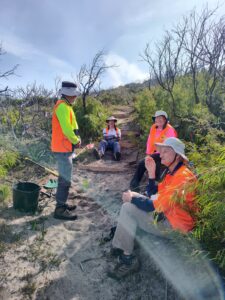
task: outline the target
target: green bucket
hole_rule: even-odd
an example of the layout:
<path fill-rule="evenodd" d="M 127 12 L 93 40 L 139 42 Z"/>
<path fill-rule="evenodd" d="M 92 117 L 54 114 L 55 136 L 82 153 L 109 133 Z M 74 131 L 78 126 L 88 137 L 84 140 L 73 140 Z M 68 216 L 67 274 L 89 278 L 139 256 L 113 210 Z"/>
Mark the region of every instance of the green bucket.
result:
<path fill-rule="evenodd" d="M 40 186 L 34 183 L 30 182 L 20 182 L 13 185 L 13 207 L 21 211 L 28 212 L 33 212 L 33 213 L 37 210 L 38 204 L 38 200 L 40 192 Z"/>

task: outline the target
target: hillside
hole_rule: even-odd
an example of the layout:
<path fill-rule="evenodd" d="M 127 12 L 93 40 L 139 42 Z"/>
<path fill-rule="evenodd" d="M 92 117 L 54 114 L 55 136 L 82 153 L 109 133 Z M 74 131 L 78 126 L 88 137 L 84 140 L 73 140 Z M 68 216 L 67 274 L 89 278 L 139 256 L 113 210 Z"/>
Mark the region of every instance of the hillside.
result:
<path fill-rule="evenodd" d="M 76 194 L 75 199 L 69 201 L 76 204 L 78 217 L 76 221 L 63 221 L 55 220 L 52 215 L 54 210 L 55 201 L 53 195 L 50 199 L 44 195 L 40 196 L 38 212 L 33 215 L 22 213 L 13 209 L 11 198 L 8 207 L 0 211 L 1 237 L 1 254 L 0 258 L 1 274 L 1 288 L 0 293 L 1 299 L 114 299 L 183 299 L 182 293 L 191 297 L 195 295 L 200 284 L 204 290 L 205 299 L 220 299 L 217 274 L 213 271 L 208 262 L 200 256 L 193 263 L 186 261 L 185 250 L 192 251 L 197 245 L 190 246 L 190 241 L 180 240 L 178 244 L 152 236 L 148 238 L 140 232 L 136 251 L 141 256 L 142 268 L 140 273 L 130 276 L 121 283 L 107 277 L 107 267 L 115 261 L 108 257 L 111 242 L 105 242 L 103 238 L 109 234 L 111 226 L 116 225 L 116 220 L 121 204 L 121 193 L 127 189 L 137 161 L 142 155 L 138 150 L 137 127 L 134 122 L 132 107 L 118 106 L 115 115 L 119 120 L 119 126 L 122 130 L 122 159 L 119 163 L 112 160 L 111 153 L 107 153 L 105 159 L 97 162 L 90 150 L 74 162 L 73 185 L 73 190 Z M 7 177 L 10 181 L 25 180 L 44 185 L 53 176 L 43 173 L 42 169 L 24 160 L 22 168 L 17 168 Z M 199 299 L 203 299 L 200 290 Z M 174 267 L 176 271 L 173 275 Z"/>

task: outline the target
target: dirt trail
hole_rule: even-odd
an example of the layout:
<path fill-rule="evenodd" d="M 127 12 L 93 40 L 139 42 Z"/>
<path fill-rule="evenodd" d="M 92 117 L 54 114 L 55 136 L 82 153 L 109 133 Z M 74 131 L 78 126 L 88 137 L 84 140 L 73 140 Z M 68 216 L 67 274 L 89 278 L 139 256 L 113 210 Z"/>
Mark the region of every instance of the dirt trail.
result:
<path fill-rule="evenodd" d="M 115 281 L 107 277 L 106 271 L 108 264 L 114 262 L 108 261 L 105 254 L 109 251 L 110 243 L 102 243 L 102 236 L 108 232 L 111 226 L 115 224 L 121 204 L 121 193 L 129 187 L 129 182 L 134 171 L 134 164 L 138 157 L 136 140 L 137 131 L 133 126 L 132 107 L 120 107 L 114 115 L 120 120 L 118 124 L 122 131 L 122 158 L 120 162 L 113 161 L 110 152 L 102 161 L 96 161 L 93 157 L 90 161 L 77 162 L 74 167 L 74 190 L 77 189 L 77 195 L 74 201 L 77 205 L 78 220 L 66 222 L 54 219 L 52 215 L 54 210 L 54 199 L 43 198 L 40 202 L 40 211 L 35 215 L 26 215 L 16 211 L 11 207 L 0 214 L 1 235 L 7 247 L 0 255 L 0 267 L 1 271 L 0 284 L 0 299 L 39 299 L 62 300 L 81 299 L 100 300 L 123 299 L 181 299 L 174 293 L 146 253 L 142 253 L 143 266 L 141 272 L 120 282 Z"/>

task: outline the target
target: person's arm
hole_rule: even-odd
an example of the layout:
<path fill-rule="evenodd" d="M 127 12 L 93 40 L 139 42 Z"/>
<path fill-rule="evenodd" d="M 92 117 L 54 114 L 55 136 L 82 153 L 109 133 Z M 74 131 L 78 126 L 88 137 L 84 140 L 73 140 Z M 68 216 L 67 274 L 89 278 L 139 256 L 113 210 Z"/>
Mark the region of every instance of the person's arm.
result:
<path fill-rule="evenodd" d="M 151 136 L 152 128 L 151 126 L 147 141 L 146 148 L 146 154 L 149 155 L 152 153 L 152 150 L 150 146 L 150 142 Z"/>
<path fill-rule="evenodd" d="M 141 210 L 148 212 L 151 212 L 155 210 L 155 208 L 153 204 L 153 202 L 150 198 L 142 196 L 138 197 L 132 197 L 131 202 L 133 204 Z"/>
<path fill-rule="evenodd" d="M 104 128 L 102 132 L 103 136 L 103 139 L 106 139 L 107 138 L 106 129 Z"/>
<path fill-rule="evenodd" d="M 139 208 L 140 209 L 144 211 L 149 212 L 154 210 L 154 207 L 152 203 L 152 200 L 147 197 L 144 196 L 138 193 L 128 190 L 128 191 L 123 193 L 122 198 L 123 202 L 129 202 L 133 204 Z"/>
<path fill-rule="evenodd" d="M 148 197 L 152 197 L 150 196 L 154 195 L 158 193 L 158 186 L 155 180 L 156 179 L 150 179 L 149 177 L 149 181 L 148 184 L 146 188 L 146 190 Z"/>
<path fill-rule="evenodd" d="M 177 133 L 175 129 L 172 127 L 168 129 L 166 133 L 166 138 L 173 137 L 177 137 Z"/>
<path fill-rule="evenodd" d="M 122 130 L 118 129 L 118 133 L 117 140 L 120 141 L 121 139 L 121 131 Z"/>
<path fill-rule="evenodd" d="M 70 122 L 70 111 L 65 104 L 61 103 L 57 108 L 56 110 L 56 114 L 64 135 L 66 136 L 71 143 L 75 145 L 79 143 L 80 141 L 79 137 L 75 134 Z"/>

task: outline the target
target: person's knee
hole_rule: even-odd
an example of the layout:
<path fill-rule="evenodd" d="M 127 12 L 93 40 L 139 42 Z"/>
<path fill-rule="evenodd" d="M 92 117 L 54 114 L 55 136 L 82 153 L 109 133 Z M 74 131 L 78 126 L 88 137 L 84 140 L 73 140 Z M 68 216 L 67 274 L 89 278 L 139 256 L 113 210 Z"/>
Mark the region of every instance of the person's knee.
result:
<path fill-rule="evenodd" d="M 125 204 L 124 202 L 121 208 L 121 210 L 125 213 L 129 213 L 129 214 L 133 212 L 135 210 L 136 206 L 133 204 L 129 202 L 125 202 Z"/>

